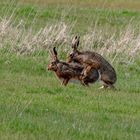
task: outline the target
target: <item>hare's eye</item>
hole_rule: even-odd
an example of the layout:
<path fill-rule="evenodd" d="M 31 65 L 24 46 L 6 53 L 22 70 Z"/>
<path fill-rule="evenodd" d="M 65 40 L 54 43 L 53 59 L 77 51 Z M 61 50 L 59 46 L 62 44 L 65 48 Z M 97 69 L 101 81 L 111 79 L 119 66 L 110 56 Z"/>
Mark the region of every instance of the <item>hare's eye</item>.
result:
<path fill-rule="evenodd" d="M 52 65 L 56 64 L 54 63 L 56 62 L 51 62 Z"/>
<path fill-rule="evenodd" d="M 74 55 L 72 52 L 70 55 L 71 58 L 75 56 Z"/>

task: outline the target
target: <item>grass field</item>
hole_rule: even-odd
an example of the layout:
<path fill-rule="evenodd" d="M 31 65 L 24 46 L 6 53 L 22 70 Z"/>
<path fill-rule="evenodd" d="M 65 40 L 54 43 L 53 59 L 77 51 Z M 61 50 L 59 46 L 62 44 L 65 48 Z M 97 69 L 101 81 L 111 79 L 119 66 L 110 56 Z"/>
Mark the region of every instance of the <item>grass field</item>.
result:
<path fill-rule="evenodd" d="M 39 2 L 31 0 L 17 1 L 2 0 L 0 3 L 0 140 L 77 140 L 140 140 L 140 50 L 140 32 L 139 28 L 140 22 L 140 12 L 139 10 L 140 4 L 139 0 L 127 0 L 113 0 L 100 1 L 88 0 L 86 2 L 82 0 L 70 1 L 61 0 L 57 1 L 50 1 L 40 0 Z M 101 84 L 97 82 L 89 87 L 84 87 L 77 83 L 69 83 L 67 87 L 62 86 L 60 82 L 52 72 L 47 71 L 47 65 L 50 59 L 48 50 L 54 46 L 58 48 L 59 57 L 65 61 L 67 55 L 70 51 L 70 45 L 72 37 L 77 34 L 81 36 L 80 49 L 85 50 L 95 50 L 104 56 L 116 69 L 118 79 L 116 85 L 117 90 L 99 90 Z"/>

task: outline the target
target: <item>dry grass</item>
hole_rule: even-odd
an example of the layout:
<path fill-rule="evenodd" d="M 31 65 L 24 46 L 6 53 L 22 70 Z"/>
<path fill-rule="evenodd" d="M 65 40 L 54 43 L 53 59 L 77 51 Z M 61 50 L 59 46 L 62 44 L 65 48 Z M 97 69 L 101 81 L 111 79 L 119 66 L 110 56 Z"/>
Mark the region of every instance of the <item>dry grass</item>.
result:
<path fill-rule="evenodd" d="M 82 45 L 84 48 L 84 50 L 88 48 L 91 50 L 94 50 L 99 53 L 107 57 L 111 57 L 112 59 L 112 64 L 115 60 L 116 62 L 125 61 L 126 61 L 127 58 L 127 62 L 131 62 L 135 60 L 140 53 L 140 32 L 136 35 L 135 36 L 136 29 L 129 25 L 125 29 L 120 31 L 119 34 L 119 36 L 117 36 L 117 31 L 110 35 L 107 30 L 102 29 L 94 28 L 94 30 L 87 34 L 83 37 Z"/>
<path fill-rule="evenodd" d="M 25 29 L 25 25 L 23 20 L 22 19 L 16 27 L 12 25 L 12 20 L 10 19 L 5 19 L 7 18 L 0 20 L 0 47 L 8 47 L 10 52 L 13 51 L 17 53 L 18 54 L 31 54 L 36 51 L 37 52 L 38 50 L 38 52 L 43 49 L 49 49 L 57 45 L 61 50 L 62 48 L 61 52 L 68 52 L 70 48 L 71 38 L 72 40 L 73 35 L 69 34 L 72 27 L 68 27 L 68 25 L 62 22 L 54 25 L 49 25 L 41 29 L 37 32 L 35 34 L 33 28 Z M 129 25 L 127 28 L 122 31 L 121 30 L 118 37 L 116 32 L 113 34 L 108 33 L 107 30 L 102 29 L 97 27 L 92 29 L 91 29 L 90 33 L 85 33 L 85 35 L 81 36 L 81 43 L 80 45 L 83 50 L 93 50 L 107 57 L 111 57 L 112 59 L 112 64 L 114 61 L 118 62 L 117 60 L 121 61 L 125 61 L 125 59 L 129 60 L 130 62 L 135 60 L 140 53 L 140 34 L 139 32 L 136 36 L 135 33 L 135 29 L 133 28 Z M 67 46 L 69 47 L 64 47 Z"/>
<path fill-rule="evenodd" d="M 0 48 L 8 48 L 8 52 L 15 52 L 18 54 L 27 54 L 29 55 L 35 52 L 39 52 L 43 49 L 51 49 L 53 46 L 57 46 L 60 50 L 62 52 L 65 54 L 69 52 L 70 51 L 70 47 L 71 41 L 73 36 L 72 31 L 74 25 L 74 21 L 69 24 L 64 21 L 63 18 L 60 17 L 57 23 L 55 23 L 49 24 L 35 31 L 33 24 L 35 24 L 34 20 L 35 21 L 37 17 L 35 16 L 31 25 L 29 25 L 28 29 L 26 26 L 26 22 L 28 22 L 29 15 L 26 20 L 25 20 L 21 18 L 21 20 L 17 22 L 14 15 L 14 10 L 12 14 L 8 19 L 6 15 L 0 19 Z M 131 62 L 135 61 L 135 60 L 140 53 L 140 33 L 132 23 L 128 24 L 125 29 L 121 30 L 116 30 L 110 31 L 110 27 L 109 26 L 105 27 L 98 26 L 97 21 L 95 25 L 87 26 L 88 30 L 88 31 L 84 33 L 81 37 L 80 47 L 84 50 L 92 50 L 96 51 L 104 56 L 108 58 L 111 58 L 112 62 L 112 63 L 121 61 Z M 93 3 L 98 1 L 90 1 L 90 0 L 86 3 Z M 53 3 L 55 1 L 46 1 L 47 4 L 47 2 L 51 2 Z M 132 2 L 133 1 L 129 0 L 128 3 Z M 63 0 L 62 0 L 61 2 L 67 2 Z M 122 1 L 118 1 L 118 3 L 120 2 L 124 2 Z M 133 3 L 138 2 L 137 0 Z M 62 12 L 62 17 L 65 13 L 63 14 Z M 74 2 L 78 2 L 78 0 Z M 14 2 L 15 0 L 11 1 Z M 42 2 L 42 0 L 41 1 L 38 2 Z M 30 13 L 27 14 L 30 15 Z M 115 0 L 114 3 L 116 2 Z"/>
<path fill-rule="evenodd" d="M 67 36 L 68 31 L 67 30 L 67 26 L 64 24 L 66 23 L 59 23 L 55 25 L 46 26 L 46 27 L 40 29 L 38 32 L 34 33 L 33 28 L 27 29 L 25 27 L 24 21 L 19 22 L 19 23 L 15 28 L 12 24 L 12 21 L 9 19 L 2 19 L 0 22 L 0 47 L 9 47 L 9 51 L 14 51 L 18 53 L 19 54 L 30 54 L 36 51 L 38 51 L 44 48 L 50 49 L 49 48 L 52 46 L 58 44 L 65 43 L 67 40 L 68 34 Z"/>

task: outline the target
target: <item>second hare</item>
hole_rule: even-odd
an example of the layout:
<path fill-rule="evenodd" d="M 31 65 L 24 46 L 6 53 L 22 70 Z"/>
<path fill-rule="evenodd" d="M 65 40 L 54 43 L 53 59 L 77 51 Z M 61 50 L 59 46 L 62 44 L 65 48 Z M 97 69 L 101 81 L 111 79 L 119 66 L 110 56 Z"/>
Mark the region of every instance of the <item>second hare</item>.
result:
<path fill-rule="evenodd" d="M 80 37 L 77 36 L 73 38 L 72 43 L 72 49 L 73 49 L 69 56 L 68 57 L 68 63 L 74 62 L 82 64 L 84 66 L 83 75 L 85 78 L 88 74 L 86 73 L 90 72 L 90 70 L 94 68 L 94 69 L 98 70 L 100 75 L 100 79 L 103 83 L 103 87 L 106 88 L 114 88 L 114 85 L 117 79 L 116 72 L 115 70 L 109 62 L 99 54 L 95 52 L 88 51 L 84 51 L 82 52 L 78 51 L 78 49 Z M 86 75 L 84 74 L 85 72 L 86 74 Z"/>

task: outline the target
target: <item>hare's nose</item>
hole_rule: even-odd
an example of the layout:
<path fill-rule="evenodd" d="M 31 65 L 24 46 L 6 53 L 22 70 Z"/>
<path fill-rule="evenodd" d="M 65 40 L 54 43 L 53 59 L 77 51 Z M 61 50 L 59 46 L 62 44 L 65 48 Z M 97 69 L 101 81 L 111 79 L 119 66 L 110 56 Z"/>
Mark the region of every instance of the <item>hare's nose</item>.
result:
<path fill-rule="evenodd" d="M 51 69 L 51 65 L 49 64 L 47 69 L 50 70 Z"/>
<path fill-rule="evenodd" d="M 70 52 L 70 57 L 73 57 L 74 56 L 73 51 L 71 54 Z"/>

